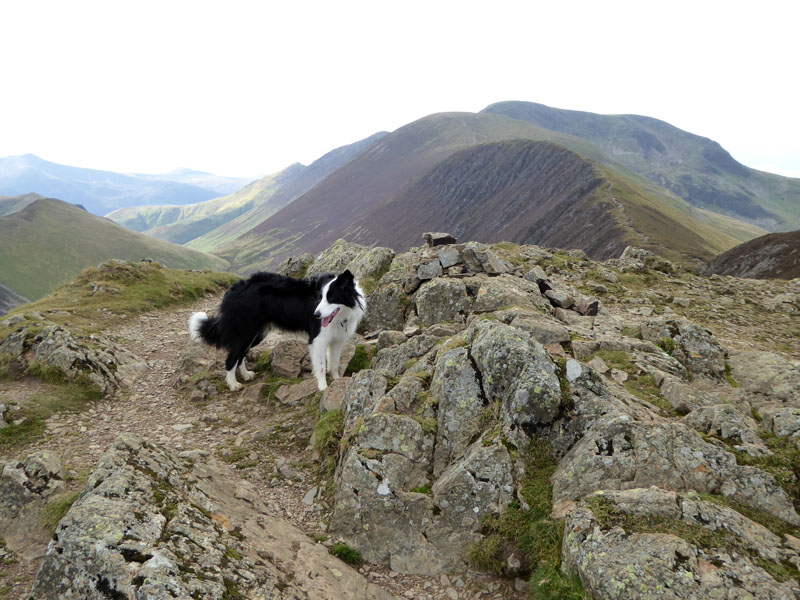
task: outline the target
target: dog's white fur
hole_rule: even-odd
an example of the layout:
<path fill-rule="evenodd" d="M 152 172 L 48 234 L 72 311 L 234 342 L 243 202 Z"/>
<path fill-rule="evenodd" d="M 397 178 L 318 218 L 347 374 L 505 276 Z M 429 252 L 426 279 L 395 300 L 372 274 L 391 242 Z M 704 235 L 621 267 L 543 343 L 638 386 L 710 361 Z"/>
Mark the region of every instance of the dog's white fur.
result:
<path fill-rule="evenodd" d="M 327 293 L 334 279 L 325 285 L 322 292 L 322 299 L 314 311 L 324 320 L 338 311 L 328 325 L 322 328 L 309 347 L 313 373 L 317 381 L 319 391 L 327 389 L 326 375 L 326 366 L 333 379 L 340 378 L 340 362 L 342 349 L 347 341 L 353 337 L 360 321 L 365 314 L 366 306 L 365 294 L 356 281 L 355 288 L 360 298 L 361 307 L 357 302 L 353 309 L 341 304 L 332 304 L 328 302 Z"/>

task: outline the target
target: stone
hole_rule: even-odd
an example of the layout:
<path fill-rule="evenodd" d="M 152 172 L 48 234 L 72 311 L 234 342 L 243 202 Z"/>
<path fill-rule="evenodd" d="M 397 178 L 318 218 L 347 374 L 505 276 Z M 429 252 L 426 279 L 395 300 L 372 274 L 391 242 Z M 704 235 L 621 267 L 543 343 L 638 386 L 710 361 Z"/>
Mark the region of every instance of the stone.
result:
<path fill-rule="evenodd" d="M 405 322 L 407 310 L 411 303 L 403 284 L 398 282 L 385 281 L 386 277 L 384 276 L 377 288 L 370 294 L 368 304 L 368 312 L 362 320 L 363 327 L 368 331 L 372 331 L 384 329 L 389 330 L 402 330 Z"/>
<path fill-rule="evenodd" d="M 537 310 L 545 314 L 550 314 L 552 310 L 550 304 L 540 293 L 537 286 L 523 279 L 509 275 L 501 275 L 497 277 L 480 279 L 481 285 L 476 297 L 473 308 L 473 312 L 493 312 L 513 306 Z"/>
<path fill-rule="evenodd" d="M 417 269 L 417 277 L 423 281 L 433 279 L 441 276 L 443 272 L 442 267 L 437 257 L 424 263 Z"/>
<path fill-rule="evenodd" d="M 433 247 L 442 245 L 453 244 L 457 242 L 456 238 L 447 233 L 437 232 L 428 232 L 423 234 L 423 239 L 429 247 Z"/>
<path fill-rule="evenodd" d="M 685 319 L 655 318 L 643 322 L 641 326 L 642 339 L 658 344 L 669 338 L 674 348 L 670 353 L 685 366 L 691 374 L 722 379 L 725 372 L 725 354 L 718 342 L 711 331 Z"/>
<path fill-rule="evenodd" d="M 53 452 L 45 450 L 31 453 L 23 460 L 4 463 L 0 476 L 0 537 L 4 542 L 4 547 L 29 561 L 41 556 L 51 534 L 44 525 L 43 512 L 46 505 L 65 490 L 65 470 L 58 456 Z"/>
<path fill-rule="evenodd" d="M 308 354 L 308 344 L 298 339 L 289 337 L 282 337 L 275 346 L 272 351 L 270 358 L 270 369 L 273 374 L 281 377 L 294 378 L 298 378 L 301 373 L 304 360 Z"/>
<path fill-rule="evenodd" d="M 555 344 L 560 344 L 570 342 L 571 338 L 570 334 L 565 326 L 553 319 L 536 313 L 529 313 L 519 315 L 512 320 L 510 325 L 527 331 L 535 340 L 544 345 Z"/>
<path fill-rule="evenodd" d="M 293 405 L 301 402 L 317 393 L 318 390 L 316 380 L 312 378 L 309 378 L 300 383 L 288 385 L 283 385 L 278 388 L 275 393 L 275 398 L 284 405 Z"/>
<path fill-rule="evenodd" d="M 767 406 L 760 409 L 760 414 L 763 420 L 763 426 L 776 435 L 783 437 L 800 438 L 800 407 L 790 406 Z"/>
<path fill-rule="evenodd" d="M 437 254 L 440 263 L 442 268 L 445 269 L 452 267 L 460 263 L 460 253 L 456 247 L 449 246 L 441 249 Z"/>
<path fill-rule="evenodd" d="M 345 400 L 346 392 L 351 380 L 350 376 L 333 380 L 323 393 L 320 399 L 319 407 L 320 415 L 324 414 L 332 410 L 343 410 Z"/>
<path fill-rule="evenodd" d="M 470 273 L 479 273 L 484 272 L 493 275 L 505 273 L 509 270 L 506 266 L 486 244 L 475 242 L 468 242 L 461 251 L 460 255 L 461 261 L 467 268 Z"/>
<path fill-rule="evenodd" d="M 377 347 L 380 350 L 404 343 L 407 339 L 407 337 L 402 331 L 390 330 L 384 330 L 379 333 Z"/>
<path fill-rule="evenodd" d="M 322 252 L 319 256 L 307 269 L 307 276 L 314 276 L 329 273 L 337 275 L 343 272 L 351 262 L 368 249 L 361 245 L 349 242 L 343 239 L 339 239 L 334 242 L 335 243 Z"/>
<path fill-rule="evenodd" d="M 310 266 L 314 261 L 314 256 L 308 253 L 304 253 L 298 256 L 291 256 L 286 259 L 276 268 L 276 272 L 280 274 L 295 278 L 301 278 L 305 276 Z"/>
<path fill-rule="evenodd" d="M 471 327 L 468 334 L 471 338 L 471 355 L 480 373 L 485 396 L 488 402 L 501 401 L 502 412 L 507 423 L 520 427 L 532 426 L 550 423 L 558 413 L 561 401 L 561 389 L 553 363 L 544 347 L 525 331 L 499 323 L 488 321 L 479 321 Z"/>
<path fill-rule="evenodd" d="M 569 294 L 565 292 L 553 289 L 549 289 L 544 292 L 545 297 L 549 300 L 552 305 L 561 308 L 568 309 L 573 307 L 575 303 L 574 298 Z"/>
<path fill-rule="evenodd" d="M 437 278 L 423 284 L 417 293 L 414 301 L 420 321 L 427 325 L 443 322 L 463 322 L 467 313 L 471 311 L 472 303 L 467 294 L 465 284 L 461 281 L 442 278 Z"/>
<path fill-rule="evenodd" d="M 586 316 L 593 316 L 597 315 L 600 309 L 600 304 L 597 299 L 590 297 L 583 297 L 576 302 L 573 309 L 580 314 Z"/>
<path fill-rule="evenodd" d="M 437 360 L 430 387 L 432 395 L 438 402 L 438 423 L 435 448 L 433 473 L 436 478 L 454 459 L 462 454 L 475 436 L 479 433 L 480 419 L 484 404 L 483 392 L 466 348 L 458 347 L 440 354 Z"/>
<path fill-rule="evenodd" d="M 387 272 L 395 256 L 395 252 L 391 248 L 382 247 L 367 248 L 358 253 L 346 266 L 361 284 L 371 281 L 377 282 L 383 274 Z"/>
<path fill-rule="evenodd" d="M 800 407 L 800 366 L 778 354 L 760 351 L 742 351 L 740 352 L 731 352 L 728 359 L 733 379 L 748 393 L 752 395 L 751 401 L 758 407 L 767 403 L 786 403 L 792 406 Z"/>
<path fill-rule="evenodd" d="M 738 465 L 733 455 L 703 440 L 698 434 L 681 423 L 648 424 L 634 421 L 625 415 L 602 418 L 571 449 L 568 454 L 559 464 L 553 479 L 554 505 L 566 499 L 578 500 L 597 490 L 629 489 L 654 485 L 679 491 L 692 490 L 700 492 L 720 494 L 747 505 L 764 511 L 795 525 L 800 524 L 800 518 L 795 511 L 790 498 L 771 475 L 753 467 Z"/>
<path fill-rule="evenodd" d="M 748 453 L 754 456 L 762 456 L 771 453 L 758 433 L 758 426 L 752 418 L 744 415 L 733 406 L 729 404 L 720 404 L 697 408 L 684 417 L 681 422 L 690 427 L 705 434 L 714 436 L 731 444 L 737 449 Z"/>

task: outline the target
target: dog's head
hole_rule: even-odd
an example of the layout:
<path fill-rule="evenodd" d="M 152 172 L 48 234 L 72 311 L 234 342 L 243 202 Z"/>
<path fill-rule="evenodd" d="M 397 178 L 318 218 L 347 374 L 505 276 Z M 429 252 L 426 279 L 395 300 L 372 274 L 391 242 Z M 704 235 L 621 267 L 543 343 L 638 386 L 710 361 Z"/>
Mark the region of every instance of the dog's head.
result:
<path fill-rule="evenodd" d="M 364 295 L 350 270 L 345 271 L 327 283 L 323 287 L 320 301 L 315 310 L 314 315 L 322 320 L 322 328 L 327 327 L 333 320 L 343 307 L 350 309 L 358 308 L 364 311 Z"/>

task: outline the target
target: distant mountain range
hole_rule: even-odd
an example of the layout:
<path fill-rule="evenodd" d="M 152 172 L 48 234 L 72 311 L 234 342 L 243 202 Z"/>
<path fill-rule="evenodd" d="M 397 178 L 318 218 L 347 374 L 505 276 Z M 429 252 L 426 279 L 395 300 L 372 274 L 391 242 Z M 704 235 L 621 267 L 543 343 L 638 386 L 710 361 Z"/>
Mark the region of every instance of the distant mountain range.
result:
<path fill-rule="evenodd" d="M 753 170 L 736 162 L 718 143 L 652 118 L 634 115 L 605 115 L 557 109 L 529 102 L 500 102 L 478 113 L 441 113 L 425 117 L 389 133 L 381 133 L 332 151 L 309 166 L 297 164 L 224 195 L 187 201 L 154 202 L 155 194 L 138 189 L 148 201 L 130 202 L 132 194 L 115 196 L 120 205 L 108 216 L 131 229 L 214 254 L 230 262 L 230 269 L 241 273 L 272 267 L 288 255 L 304 252 L 318 253 L 340 237 L 368 245 L 387 245 L 401 251 L 419 243 L 422 230 L 447 230 L 463 240 L 506 241 L 585 249 L 593 259 L 611 257 L 630 244 L 651 248 L 678 260 L 706 260 L 738 244 L 769 232 L 800 228 L 800 180 Z M 136 183 L 157 186 L 162 194 L 179 185 L 208 194 L 212 185 L 235 185 L 235 181 L 208 181 L 205 174 L 183 170 L 164 176 L 132 176 Z M 90 208 L 98 190 L 96 180 L 133 184 L 96 171 L 73 173 L 70 184 L 58 196 Z M 0 193 L 4 193 L 3 174 L 15 170 L 0 160 Z M 71 168 L 47 163 L 47 173 L 62 174 Z M 44 163 L 31 156 L 14 158 L 17 164 Z M 15 206 L 0 199 L 0 213 Z M 69 179 L 47 175 L 45 182 Z M 51 194 L 33 186 L 24 191 Z M 104 192 L 120 190 L 109 183 Z"/>
<path fill-rule="evenodd" d="M 45 295 L 61 284 L 72 279 L 85 268 L 113 258 L 134 261 L 150 258 L 173 268 L 227 270 L 229 265 L 224 259 L 157 239 L 131 231 L 107 219 L 93 215 L 74 205 L 54 199 L 38 199 L 18 211 L 0 218 L 0 304 L 16 304 L 20 299 L 35 300 Z"/>
<path fill-rule="evenodd" d="M 27 155 L 0 158 L 0 193 L 12 196 L 35 193 L 48 197 L 55 197 L 70 203 L 81 205 L 93 214 L 103 216 L 121 207 L 160 204 L 184 204 L 202 202 L 239 188 L 246 184 L 246 180 L 226 178 L 196 171 L 180 170 L 161 175 L 131 175 L 62 165 L 44 160 L 34 155 Z"/>

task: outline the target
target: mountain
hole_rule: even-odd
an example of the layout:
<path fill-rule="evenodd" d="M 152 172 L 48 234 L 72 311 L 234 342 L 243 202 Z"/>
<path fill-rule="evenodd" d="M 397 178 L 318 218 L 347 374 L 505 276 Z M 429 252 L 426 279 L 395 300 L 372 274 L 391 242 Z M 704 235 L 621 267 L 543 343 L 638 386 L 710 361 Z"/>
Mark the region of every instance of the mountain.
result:
<path fill-rule="evenodd" d="M 107 219 L 95 216 L 71 204 L 53 199 L 39 199 L 21 210 L 0 219 L 0 282 L 15 292 L 31 300 L 39 299 L 60 284 L 73 278 L 85 268 L 113 258 L 134 261 L 149 258 L 174 268 L 227 270 L 228 263 L 220 258 L 133 232 Z"/>
<path fill-rule="evenodd" d="M 255 181 L 230 195 L 196 204 L 184 206 L 151 206 L 124 208 L 113 212 L 107 216 L 122 225 L 158 238 L 186 245 L 199 250 L 209 251 L 234 239 L 257 225 L 346 163 L 354 156 L 386 134 L 381 132 L 357 142 L 334 149 L 307 166 L 296 163 L 280 172 Z"/>
<path fill-rule="evenodd" d="M 740 164 L 715 141 L 689 133 L 660 120 L 639 115 L 603 115 L 586 112 L 558 109 L 530 102 L 500 102 L 481 111 L 486 114 L 503 115 L 555 131 L 584 139 L 603 151 L 617 162 L 667 188 L 693 205 L 734 217 L 773 231 L 800 228 L 800 180 L 757 171 Z"/>
<path fill-rule="evenodd" d="M 120 207 L 155 204 L 185 204 L 199 202 L 216 197 L 218 193 L 212 190 L 185 183 L 62 165 L 46 161 L 36 156 L 27 155 L 0 158 L 0 194 L 19 195 L 34 192 L 49 197 L 57 197 L 73 204 L 80 204 L 93 214 L 104 215 Z"/>
<path fill-rule="evenodd" d="M 225 177 L 216 175 L 201 171 L 184 168 L 179 168 L 163 174 L 147 174 L 135 173 L 136 177 L 150 180 L 171 181 L 186 184 L 213 191 L 220 195 L 225 195 L 230 194 L 240 189 L 249 183 L 253 179 L 249 178 Z"/>
<path fill-rule="evenodd" d="M 0 196 L 0 217 L 2 217 L 22 209 L 37 200 L 45 198 L 45 197 L 35 193 L 30 193 L 19 196 Z"/>
<path fill-rule="evenodd" d="M 377 243 L 401 250 L 420 243 L 416 236 L 420 230 L 441 229 L 483 239 L 582 247 L 594 257 L 606 259 L 628 243 L 671 250 L 687 257 L 706 258 L 765 231 L 755 227 L 693 208 L 680 198 L 618 163 L 596 146 L 580 138 L 556 132 L 499 114 L 443 113 L 422 118 L 382 138 L 308 192 L 230 244 L 213 250 L 242 272 L 267 267 L 292 253 L 306 252 L 317 253 L 341 237 L 369 245 Z"/>
<path fill-rule="evenodd" d="M 716 274 L 758 279 L 770 279 L 774 278 L 785 279 L 800 278 L 800 230 L 796 231 L 770 234 L 759 237 L 734 247 L 714 258 L 702 272 L 706 275 Z"/>

